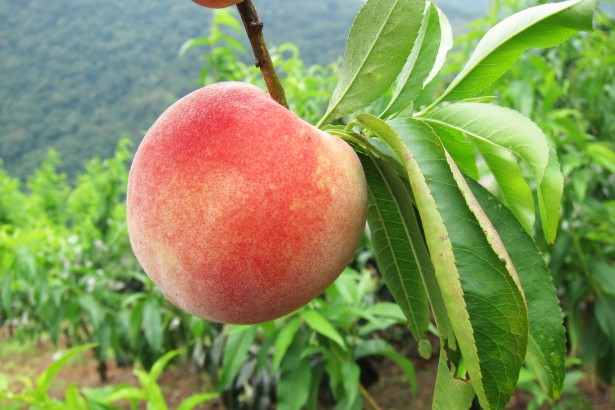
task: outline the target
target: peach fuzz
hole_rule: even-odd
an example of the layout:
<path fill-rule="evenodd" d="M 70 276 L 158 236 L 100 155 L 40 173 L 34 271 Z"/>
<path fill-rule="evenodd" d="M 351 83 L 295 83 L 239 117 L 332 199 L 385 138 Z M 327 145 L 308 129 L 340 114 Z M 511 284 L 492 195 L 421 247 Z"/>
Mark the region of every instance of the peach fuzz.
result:
<path fill-rule="evenodd" d="M 338 277 L 353 256 L 365 226 L 367 199 L 366 183 L 359 158 L 347 143 L 312 126 L 272 100 L 268 94 L 253 85 L 229 82 L 207 86 L 182 98 L 164 112 L 148 132 L 139 147 L 130 170 L 127 198 L 127 222 L 131 244 L 140 264 L 169 300 L 187 312 L 218 322 L 245 324 L 264 322 L 289 314 L 317 296 Z"/>
<path fill-rule="evenodd" d="M 195 3 L 204 7 L 211 8 L 223 8 L 228 7 L 234 5 L 243 1 L 244 0 L 191 0 Z"/>

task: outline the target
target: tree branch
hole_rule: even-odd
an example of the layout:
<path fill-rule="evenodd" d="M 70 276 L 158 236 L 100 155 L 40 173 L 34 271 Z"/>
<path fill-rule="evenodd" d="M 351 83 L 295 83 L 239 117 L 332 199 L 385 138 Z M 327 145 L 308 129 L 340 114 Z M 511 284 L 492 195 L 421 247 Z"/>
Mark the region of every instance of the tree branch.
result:
<path fill-rule="evenodd" d="M 360 383 L 359 386 L 360 391 L 361 395 L 365 398 L 373 410 L 382 410 L 382 409 L 375 400 L 369 393 L 365 387 Z"/>
<path fill-rule="evenodd" d="M 273 65 L 262 33 L 263 27 L 263 23 L 259 18 L 252 0 L 245 0 L 237 4 L 237 8 L 241 17 L 255 56 L 255 65 L 260 68 L 267 87 L 272 98 L 281 105 L 288 108 L 288 105 L 284 91 L 278 76 Z"/>

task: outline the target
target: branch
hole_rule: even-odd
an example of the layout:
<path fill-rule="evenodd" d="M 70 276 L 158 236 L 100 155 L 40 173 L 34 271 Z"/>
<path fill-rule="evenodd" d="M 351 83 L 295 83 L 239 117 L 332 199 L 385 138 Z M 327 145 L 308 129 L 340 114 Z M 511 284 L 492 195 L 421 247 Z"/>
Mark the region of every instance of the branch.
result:
<path fill-rule="evenodd" d="M 359 385 L 360 392 L 374 410 L 382 410 L 382 409 L 375 400 L 369 393 L 361 383 Z"/>
<path fill-rule="evenodd" d="M 288 104 L 286 98 L 283 88 L 272 62 L 262 33 L 263 27 L 263 23 L 259 18 L 252 0 L 245 0 L 237 4 L 237 8 L 241 17 L 256 59 L 255 65 L 260 68 L 267 87 L 272 98 L 281 105 L 288 108 Z"/>

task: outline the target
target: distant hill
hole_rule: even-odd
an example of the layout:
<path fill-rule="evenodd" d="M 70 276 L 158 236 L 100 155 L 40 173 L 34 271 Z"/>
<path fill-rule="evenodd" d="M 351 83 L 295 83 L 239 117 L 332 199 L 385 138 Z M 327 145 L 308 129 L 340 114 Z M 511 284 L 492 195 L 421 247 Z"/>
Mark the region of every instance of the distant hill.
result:
<path fill-rule="evenodd" d="M 191 52 L 183 59 L 177 59 L 178 49 L 185 40 L 207 34 L 211 11 L 184 0 L 15 0 L 0 2 L 0 158 L 11 175 L 20 176 L 26 175 L 41 162 L 50 147 L 60 152 L 66 171 L 75 174 L 83 162 L 94 155 L 106 156 L 111 154 L 117 140 L 122 136 L 128 136 L 137 142 L 157 117 L 171 102 L 195 88 L 201 65 L 197 51 Z M 307 63 L 327 63 L 342 55 L 344 43 L 353 18 L 362 4 L 361 0 L 300 1 L 296 0 L 254 0 L 265 25 L 265 33 L 270 45 L 288 41 L 298 44 Z M 467 21 L 479 13 L 485 1 L 465 3 L 462 11 L 454 0 L 436 1 L 454 22 Z"/>

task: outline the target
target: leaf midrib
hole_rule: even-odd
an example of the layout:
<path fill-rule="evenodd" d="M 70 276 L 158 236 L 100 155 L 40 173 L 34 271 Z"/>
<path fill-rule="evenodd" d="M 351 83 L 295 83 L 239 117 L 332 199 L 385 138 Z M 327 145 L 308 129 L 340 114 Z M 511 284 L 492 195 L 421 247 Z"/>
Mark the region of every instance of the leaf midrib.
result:
<path fill-rule="evenodd" d="M 381 223 L 382 227 L 386 234 L 386 240 L 389 248 L 393 256 L 395 267 L 396 267 L 397 275 L 400 279 L 400 284 L 403 290 L 405 296 L 408 301 L 410 299 L 410 295 L 406 287 L 404 282 L 401 278 L 401 270 L 398 261 L 398 259 L 392 251 L 393 247 L 390 240 L 390 236 L 385 224 Z M 380 171 L 378 166 L 375 163 L 374 166 L 378 171 L 379 175 L 386 185 L 390 193 L 391 191 L 390 186 Z M 376 201 L 372 201 L 375 207 L 381 222 L 385 220 Z M 412 314 L 412 322 L 414 323 L 415 329 L 420 329 L 419 325 L 415 318 L 415 314 Z M 372 189 L 368 186 L 368 190 L 371 197 L 376 198 Z M 407 233 L 407 227 L 403 219 L 400 214 L 400 219 Z M 393 194 L 392 196 L 395 204 L 398 209 L 399 209 L 397 202 Z"/>

